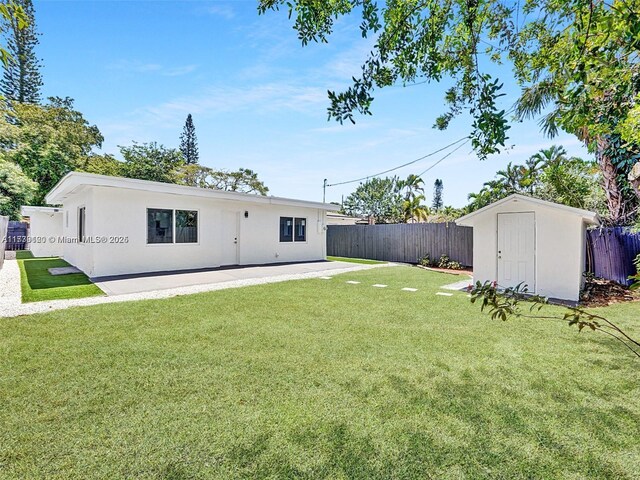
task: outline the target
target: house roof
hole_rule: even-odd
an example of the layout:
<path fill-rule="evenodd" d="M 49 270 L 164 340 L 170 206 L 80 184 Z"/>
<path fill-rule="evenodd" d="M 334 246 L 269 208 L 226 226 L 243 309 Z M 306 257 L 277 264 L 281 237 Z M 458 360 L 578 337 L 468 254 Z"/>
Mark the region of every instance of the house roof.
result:
<path fill-rule="evenodd" d="M 64 204 L 66 199 L 88 186 L 95 186 L 136 190 L 141 191 L 207 198 L 248 203 L 280 205 L 320 209 L 330 211 L 335 209 L 335 205 L 324 203 L 285 198 L 210 189 L 143 180 L 93 174 L 82 172 L 70 172 L 61 179 L 45 197 L 46 202 L 50 204 Z"/>
<path fill-rule="evenodd" d="M 50 214 L 57 213 L 62 211 L 62 209 L 53 207 L 31 206 L 21 206 L 21 212 L 22 216 L 27 217 L 35 213 L 46 213 Z"/>
<path fill-rule="evenodd" d="M 597 213 L 560 204 L 518 194 L 511 195 L 464 216 L 457 219 L 455 224 L 466 226 L 472 226 L 475 217 L 505 204 L 515 202 L 522 202 L 559 210 L 581 217 L 585 222 L 596 225 L 600 224 L 600 219 Z"/>

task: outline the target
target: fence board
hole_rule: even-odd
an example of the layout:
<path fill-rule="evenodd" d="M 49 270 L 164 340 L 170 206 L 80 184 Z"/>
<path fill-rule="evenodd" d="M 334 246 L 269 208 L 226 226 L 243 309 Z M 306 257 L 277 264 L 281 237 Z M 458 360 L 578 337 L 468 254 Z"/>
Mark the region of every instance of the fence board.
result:
<path fill-rule="evenodd" d="M 471 227 L 462 227 L 449 223 L 431 223 L 364 225 L 329 225 L 327 233 L 327 255 L 334 256 L 369 259 L 409 263 L 416 263 L 419 258 L 429 254 L 431 259 L 438 259 L 444 254 L 466 266 L 472 266 L 473 250 L 473 231 Z"/>
<path fill-rule="evenodd" d="M 587 232 L 588 245 L 591 261 L 591 271 L 596 276 L 617 282 L 624 285 L 631 285 L 628 276 L 635 274 L 634 259 L 640 252 L 640 233 L 634 233 L 623 227 L 611 227 L 591 230 Z"/>
<path fill-rule="evenodd" d="M 8 228 L 9 218 L 5 216 L 0 216 L 0 269 L 2 268 L 4 261 L 6 245 L 6 239 Z"/>

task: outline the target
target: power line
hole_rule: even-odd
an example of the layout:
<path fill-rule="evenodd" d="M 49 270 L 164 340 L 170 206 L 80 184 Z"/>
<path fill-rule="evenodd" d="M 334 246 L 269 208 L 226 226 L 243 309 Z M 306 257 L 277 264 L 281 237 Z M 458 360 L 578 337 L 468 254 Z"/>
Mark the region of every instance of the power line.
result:
<path fill-rule="evenodd" d="M 465 140 L 468 140 L 450 153 L 452 153 L 465 144 L 469 142 L 469 137 L 465 136 L 450 144 L 435 151 L 416 159 L 398 166 L 381 172 L 356 179 L 332 184 L 326 184 L 326 187 L 330 187 L 347 184 L 358 182 L 382 175 L 403 168 L 407 166 L 418 162 L 432 156 L 445 150 Z M 445 158 L 445 157 L 437 162 L 434 166 Z"/>
<path fill-rule="evenodd" d="M 426 169 L 418 175 L 418 177 L 422 177 L 422 176 L 440 163 L 465 145 L 471 140 L 467 138 L 467 141 L 463 143 L 450 152 L 445 155 L 440 159 Z"/>

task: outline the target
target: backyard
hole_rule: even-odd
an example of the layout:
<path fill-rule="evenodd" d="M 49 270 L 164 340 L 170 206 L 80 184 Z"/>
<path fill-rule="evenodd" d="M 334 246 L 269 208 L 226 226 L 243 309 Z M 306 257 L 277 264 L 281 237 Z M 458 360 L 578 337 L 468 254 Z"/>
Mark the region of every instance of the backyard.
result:
<path fill-rule="evenodd" d="M 0 478 L 504 478 L 637 478 L 640 470 L 640 363 L 611 339 L 548 321 L 493 321 L 459 291 L 450 296 L 435 295 L 441 285 L 457 280 L 450 275 L 401 266 L 376 268 L 337 276 L 241 288 L 158 300 L 101 305 L 0 320 Z M 625 303 L 599 310 L 639 337 L 640 303 Z"/>

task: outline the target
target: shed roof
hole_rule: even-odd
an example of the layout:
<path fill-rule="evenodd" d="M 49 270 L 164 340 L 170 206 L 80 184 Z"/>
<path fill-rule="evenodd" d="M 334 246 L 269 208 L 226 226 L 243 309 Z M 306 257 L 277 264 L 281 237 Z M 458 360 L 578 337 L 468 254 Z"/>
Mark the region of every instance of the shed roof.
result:
<path fill-rule="evenodd" d="M 95 186 L 136 190 L 141 191 L 207 198 L 248 203 L 279 205 L 312 208 L 326 210 L 335 210 L 335 205 L 324 203 L 277 197 L 218 190 L 143 180 L 94 174 L 82 172 L 70 172 L 61 179 L 45 197 L 46 202 L 50 204 L 61 204 L 72 195 L 89 186 Z"/>
<path fill-rule="evenodd" d="M 597 213 L 560 204 L 539 199 L 519 194 L 513 194 L 495 202 L 456 220 L 456 225 L 468 226 L 472 226 L 474 222 L 475 217 L 508 203 L 515 202 L 522 202 L 559 210 L 581 217 L 586 223 L 596 225 L 600 224 L 600 219 Z"/>

